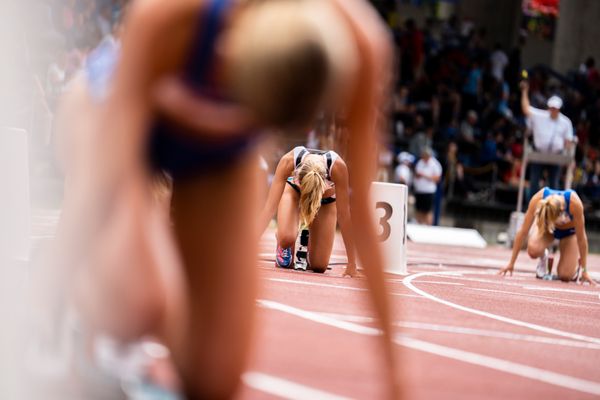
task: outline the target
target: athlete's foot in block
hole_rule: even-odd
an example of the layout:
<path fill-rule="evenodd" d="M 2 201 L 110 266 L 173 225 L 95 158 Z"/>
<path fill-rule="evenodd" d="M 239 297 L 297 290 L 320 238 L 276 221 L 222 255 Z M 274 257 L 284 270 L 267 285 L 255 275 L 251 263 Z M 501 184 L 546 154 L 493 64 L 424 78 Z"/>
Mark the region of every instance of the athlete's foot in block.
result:
<path fill-rule="evenodd" d="M 278 245 L 276 252 L 275 263 L 277 267 L 284 268 L 288 269 L 293 267 L 293 247 L 282 248 Z"/>

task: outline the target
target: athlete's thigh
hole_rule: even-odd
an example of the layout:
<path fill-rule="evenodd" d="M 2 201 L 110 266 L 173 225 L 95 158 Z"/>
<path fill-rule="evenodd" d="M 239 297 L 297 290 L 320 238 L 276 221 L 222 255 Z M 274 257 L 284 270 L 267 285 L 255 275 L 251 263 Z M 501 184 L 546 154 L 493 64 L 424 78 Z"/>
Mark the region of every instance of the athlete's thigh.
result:
<path fill-rule="evenodd" d="M 171 346 L 184 381 L 191 382 L 210 398 L 210 388 L 235 385 L 243 369 L 253 325 L 256 292 L 257 234 L 257 223 L 259 188 L 256 154 L 251 153 L 244 156 L 224 170 L 212 171 L 187 181 L 174 181 L 173 201 L 173 220 L 176 241 L 182 258 L 188 291 L 188 317 L 179 323 L 181 336 L 174 335 L 174 341 Z"/>
<path fill-rule="evenodd" d="M 532 231 L 529 237 L 527 246 L 528 254 L 533 258 L 541 257 L 543 254 L 545 249 L 549 247 L 554 240 L 554 236 L 546 232 L 540 233 L 536 227 Z"/>
<path fill-rule="evenodd" d="M 579 254 L 576 235 L 571 235 L 560 240 L 559 244 L 560 256 L 557 268 L 557 275 L 563 280 L 572 280 L 576 272 Z"/>
<path fill-rule="evenodd" d="M 336 203 L 326 204 L 321 207 L 309 229 L 309 249 L 308 254 L 310 267 L 316 271 L 324 272 L 328 265 L 334 242 L 336 229 L 337 216 Z"/>
<path fill-rule="evenodd" d="M 290 185 L 286 184 L 278 207 L 277 218 L 277 238 L 280 243 L 284 242 L 285 246 L 289 246 L 293 244 L 297 236 L 299 221 L 299 195 Z"/>

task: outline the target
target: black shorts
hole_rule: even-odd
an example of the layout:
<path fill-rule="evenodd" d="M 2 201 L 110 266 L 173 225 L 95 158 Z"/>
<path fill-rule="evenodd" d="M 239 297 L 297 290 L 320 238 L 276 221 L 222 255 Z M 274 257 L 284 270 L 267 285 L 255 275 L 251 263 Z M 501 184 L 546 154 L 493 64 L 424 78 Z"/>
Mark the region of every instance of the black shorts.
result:
<path fill-rule="evenodd" d="M 433 207 L 434 193 L 415 193 L 416 207 L 416 211 L 426 213 L 431 212 Z"/>

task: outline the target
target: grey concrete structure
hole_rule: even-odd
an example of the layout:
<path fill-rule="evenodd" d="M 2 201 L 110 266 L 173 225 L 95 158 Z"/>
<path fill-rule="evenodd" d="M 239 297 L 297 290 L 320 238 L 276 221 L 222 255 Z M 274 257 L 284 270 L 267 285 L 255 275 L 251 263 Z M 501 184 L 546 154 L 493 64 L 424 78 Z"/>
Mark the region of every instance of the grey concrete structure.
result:
<path fill-rule="evenodd" d="M 487 31 L 487 39 L 488 45 L 492 45 L 496 42 L 500 43 L 503 47 L 508 49 L 516 43 L 520 22 L 522 0 L 461 0 L 458 4 L 457 15 L 462 19 L 468 18 L 475 22 L 477 26 L 485 27 Z"/>
<path fill-rule="evenodd" d="M 553 68 L 560 72 L 564 72 L 576 68 L 589 56 L 594 56 L 598 65 L 600 61 L 600 1 L 596 0 L 564 0 L 560 2 L 560 12 L 557 29 L 555 37 L 552 64 Z"/>

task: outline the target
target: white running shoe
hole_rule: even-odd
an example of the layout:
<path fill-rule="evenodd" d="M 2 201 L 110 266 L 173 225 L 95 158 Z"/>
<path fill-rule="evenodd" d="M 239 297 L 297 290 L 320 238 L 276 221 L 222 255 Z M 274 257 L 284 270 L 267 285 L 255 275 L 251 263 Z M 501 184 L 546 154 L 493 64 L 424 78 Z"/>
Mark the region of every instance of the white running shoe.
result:
<path fill-rule="evenodd" d="M 544 252 L 543 256 L 539 258 L 538 263 L 536 269 L 536 278 L 541 279 L 545 278 L 543 277 L 548 274 L 548 249 L 545 249 Z"/>

